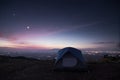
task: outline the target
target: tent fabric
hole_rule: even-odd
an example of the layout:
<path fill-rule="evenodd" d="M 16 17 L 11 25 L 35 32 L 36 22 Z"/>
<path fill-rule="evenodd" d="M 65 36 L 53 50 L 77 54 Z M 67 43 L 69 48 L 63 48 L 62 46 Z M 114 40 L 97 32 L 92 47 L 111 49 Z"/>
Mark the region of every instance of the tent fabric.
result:
<path fill-rule="evenodd" d="M 57 56 L 56 62 L 62 58 L 64 54 L 65 55 L 68 51 L 69 52 L 79 59 L 80 61 L 85 62 L 85 61 L 82 55 L 81 51 L 75 48 L 69 47 L 68 47 L 61 49 L 58 53 L 58 58 Z"/>
<path fill-rule="evenodd" d="M 67 48 L 62 48 L 64 49 L 59 50 L 56 60 L 55 64 L 55 68 L 60 69 L 70 68 L 71 69 L 82 69 L 86 67 L 85 61 L 82 55 L 82 52 L 79 50 L 75 48 L 69 47 L 65 47 Z"/>

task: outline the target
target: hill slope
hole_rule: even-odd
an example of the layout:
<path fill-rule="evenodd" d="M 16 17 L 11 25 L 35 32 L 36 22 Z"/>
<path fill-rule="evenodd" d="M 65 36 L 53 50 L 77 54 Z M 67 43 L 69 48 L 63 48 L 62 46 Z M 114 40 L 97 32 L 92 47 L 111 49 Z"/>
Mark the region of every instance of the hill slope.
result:
<path fill-rule="evenodd" d="M 90 64 L 89 62 L 88 66 L 90 71 L 88 72 L 83 72 L 85 73 L 81 72 L 55 72 L 53 71 L 54 65 L 54 61 L 50 60 L 40 60 L 30 59 L 22 57 L 15 57 L 15 58 L 4 56 L 0 56 L 0 80 L 120 80 L 119 76 L 120 72 L 120 63 L 96 63 L 92 64 L 92 63 Z"/>

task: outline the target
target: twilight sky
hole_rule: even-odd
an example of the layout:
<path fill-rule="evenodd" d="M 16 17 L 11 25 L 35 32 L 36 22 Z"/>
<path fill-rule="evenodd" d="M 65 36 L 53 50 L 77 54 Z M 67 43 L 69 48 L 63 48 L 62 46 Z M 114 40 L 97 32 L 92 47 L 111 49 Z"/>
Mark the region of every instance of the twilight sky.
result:
<path fill-rule="evenodd" d="M 119 23 L 119 15 L 120 13 L 118 0 L 0 0 L 0 47 L 4 47 L 23 48 L 46 49 L 51 48 L 49 49 L 56 48 L 61 48 L 71 46 L 69 47 L 84 48 L 116 48 L 119 41 L 119 30 L 120 32 Z"/>

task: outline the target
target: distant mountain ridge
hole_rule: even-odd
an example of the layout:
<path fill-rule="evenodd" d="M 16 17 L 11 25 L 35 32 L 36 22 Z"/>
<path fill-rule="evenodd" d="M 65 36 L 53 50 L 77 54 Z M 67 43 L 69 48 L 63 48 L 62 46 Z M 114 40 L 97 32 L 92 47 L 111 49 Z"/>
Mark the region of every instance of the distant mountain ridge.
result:
<path fill-rule="evenodd" d="M 25 49 L 27 48 L 23 49 L 24 48 L 20 49 L 22 48 L 18 48 L 4 47 L 0 47 L 0 52 L 45 52 L 43 53 L 48 52 L 46 53 L 51 52 L 57 52 L 61 49 L 60 48 L 46 49 Z M 100 50 L 104 51 L 109 50 L 111 51 L 114 50 L 112 51 L 117 50 L 119 51 L 119 49 L 115 48 L 110 49 L 112 48 L 108 49 L 100 48 L 101 49 L 97 48 L 87 48 L 81 49 L 77 48 L 80 50 L 84 51 L 88 50 L 87 51 L 97 50 L 100 51 Z"/>

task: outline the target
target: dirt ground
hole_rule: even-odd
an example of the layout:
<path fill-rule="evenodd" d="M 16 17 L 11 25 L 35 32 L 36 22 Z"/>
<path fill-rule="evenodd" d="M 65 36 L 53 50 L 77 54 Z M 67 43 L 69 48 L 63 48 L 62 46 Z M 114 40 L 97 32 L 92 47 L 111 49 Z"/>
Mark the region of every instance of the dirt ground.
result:
<path fill-rule="evenodd" d="M 87 72 L 57 72 L 53 71 L 54 67 L 54 61 L 52 60 L 39 60 L 19 58 L 18 59 L 16 58 L 1 58 L 0 56 L 0 80 L 120 80 L 120 63 L 88 63 L 88 67 L 89 71 Z"/>

